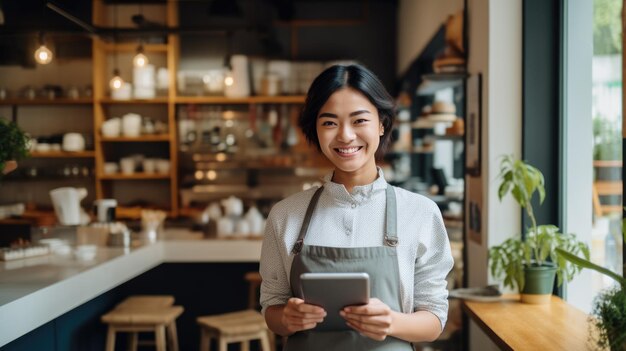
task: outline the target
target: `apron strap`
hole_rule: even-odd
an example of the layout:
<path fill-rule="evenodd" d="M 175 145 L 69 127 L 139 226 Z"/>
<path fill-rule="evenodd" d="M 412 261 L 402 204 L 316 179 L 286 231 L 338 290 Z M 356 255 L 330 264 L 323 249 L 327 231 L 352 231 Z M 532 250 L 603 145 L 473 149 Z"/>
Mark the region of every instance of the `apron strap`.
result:
<path fill-rule="evenodd" d="M 394 247 L 398 245 L 397 228 L 397 222 L 396 199 L 395 192 L 392 186 L 388 183 L 386 190 L 386 206 L 385 229 L 384 244 L 391 247 Z"/>
<path fill-rule="evenodd" d="M 397 228 L 397 220 L 396 199 L 395 192 L 392 186 L 388 184 L 386 190 L 386 212 L 385 223 L 384 244 L 387 246 L 394 247 L 398 245 Z M 297 239 L 292 249 L 291 253 L 295 255 L 300 253 L 302 248 L 305 236 L 306 236 L 312 215 L 320 196 L 323 190 L 323 186 L 316 190 L 310 202 L 306 212 L 304 220 Z"/>
<path fill-rule="evenodd" d="M 308 230 L 309 224 L 312 217 L 313 212 L 315 208 L 319 198 L 323 190 L 323 186 L 317 189 L 312 198 L 307 209 L 303 223 L 300 230 L 298 238 L 292 249 L 292 254 L 299 254 L 302 248 L 303 244 L 304 238 Z"/>

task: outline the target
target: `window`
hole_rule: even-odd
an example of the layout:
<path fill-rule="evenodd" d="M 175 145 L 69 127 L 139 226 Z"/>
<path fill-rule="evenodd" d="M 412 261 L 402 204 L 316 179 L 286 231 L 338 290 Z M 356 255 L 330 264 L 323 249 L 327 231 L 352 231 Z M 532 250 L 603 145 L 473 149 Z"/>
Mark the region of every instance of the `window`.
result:
<path fill-rule="evenodd" d="M 594 262 L 618 273 L 622 273 L 623 252 L 622 219 L 622 61 L 622 0 L 594 0 L 593 29 L 592 86 L 593 155 L 593 224 L 591 242 L 591 257 Z M 595 296 L 599 291 L 612 285 L 614 280 L 593 271 L 592 276 L 592 295 Z"/>

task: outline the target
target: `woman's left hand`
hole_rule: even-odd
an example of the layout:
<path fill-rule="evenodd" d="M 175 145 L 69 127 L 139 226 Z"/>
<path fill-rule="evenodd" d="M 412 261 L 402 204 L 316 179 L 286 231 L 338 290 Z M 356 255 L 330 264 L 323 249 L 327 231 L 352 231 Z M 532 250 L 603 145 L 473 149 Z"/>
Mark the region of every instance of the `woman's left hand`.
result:
<path fill-rule="evenodd" d="M 371 298 L 368 304 L 359 306 L 349 306 L 340 311 L 340 315 L 346 320 L 348 325 L 363 335 L 375 340 L 382 341 L 391 333 L 392 321 L 392 312 L 391 308 L 377 298 Z"/>

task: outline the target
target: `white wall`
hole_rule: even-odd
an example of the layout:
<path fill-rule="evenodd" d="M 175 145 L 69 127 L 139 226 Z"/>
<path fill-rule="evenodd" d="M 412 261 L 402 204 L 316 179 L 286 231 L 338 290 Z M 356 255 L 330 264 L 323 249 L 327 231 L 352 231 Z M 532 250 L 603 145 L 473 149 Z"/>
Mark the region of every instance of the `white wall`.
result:
<path fill-rule="evenodd" d="M 82 89 L 91 84 L 92 78 L 92 65 L 91 60 L 86 59 L 66 60 L 53 59 L 51 63 L 47 65 L 38 65 L 33 68 L 26 68 L 19 66 L 0 66 L 0 86 L 10 90 L 14 96 L 19 93 L 20 89 L 28 85 L 38 88 L 42 88 L 45 84 L 61 85 L 64 89 L 70 86 L 76 86 Z"/>
<path fill-rule="evenodd" d="M 445 22 L 449 15 L 456 13 L 463 10 L 463 0 L 400 0 L 398 8 L 398 32 L 397 73 L 398 75 L 402 74 L 415 59 L 432 37 L 440 26 Z"/>
<path fill-rule="evenodd" d="M 510 199 L 500 203 L 497 197 L 497 180 L 499 157 L 504 154 L 521 155 L 522 82 L 522 1 L 480 0 L 468 0 L 468 24 L 469 48 L 468 69 L 470 74 L 482 73 L 482 161 L 481 178 L 468 181 L 468 185 L 472 187 L 472 182 L 480 182 L 483 190 L 482 195 L 482 244 L 468 242 L 467 254 L 469 286 L 483 286 L 492 282 L 487 269 L 487 251 L 489 247 L 500 243 L 509 237 L 518 234 L 521 221 L 521 213 L 519 207 Z M 497 346 L 472 322 L 470 328 L 470 350 L 498 350 Z"/>

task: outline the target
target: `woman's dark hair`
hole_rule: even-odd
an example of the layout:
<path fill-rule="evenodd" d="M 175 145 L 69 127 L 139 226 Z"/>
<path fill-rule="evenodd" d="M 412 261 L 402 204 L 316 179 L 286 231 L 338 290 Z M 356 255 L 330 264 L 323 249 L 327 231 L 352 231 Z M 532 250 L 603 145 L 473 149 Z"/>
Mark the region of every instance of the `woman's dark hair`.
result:
<path fill-rule="evenodd" d="M 313 82 L 308 91 L 305 103 L 299 119 L 299 125 L 309 143 L 317 146 L 318 150 L 321 150 L 316 129 L 318 115 L 321 108 L 333 93 L 343 88 L 352 88 L 360 92 L 375 106 L 384 129 L 384 133 L 380 138 L 380 143 L 376 153 L 376 158 L 380 160 L 386 151 L 391 138 L 393 124 L 395 117 L 395 102 L 378 78 L 366 68 L 360 65 L 334 65 L 323 71 Z"/>

